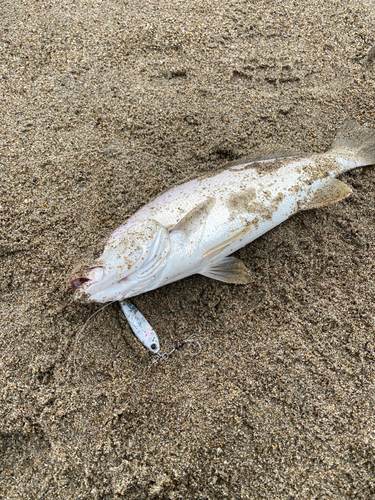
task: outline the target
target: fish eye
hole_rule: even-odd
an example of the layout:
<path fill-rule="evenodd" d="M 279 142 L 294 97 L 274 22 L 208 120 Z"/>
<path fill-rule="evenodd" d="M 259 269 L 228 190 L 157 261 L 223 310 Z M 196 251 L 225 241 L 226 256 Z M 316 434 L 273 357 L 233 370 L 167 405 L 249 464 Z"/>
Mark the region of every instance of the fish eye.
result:
<path fill-rule="evenodd" d="M 154 342 L 153 344 L 151 344 L 150 348 L 151 350 L 155 350 L 157 346 L 156 345 Z"/>

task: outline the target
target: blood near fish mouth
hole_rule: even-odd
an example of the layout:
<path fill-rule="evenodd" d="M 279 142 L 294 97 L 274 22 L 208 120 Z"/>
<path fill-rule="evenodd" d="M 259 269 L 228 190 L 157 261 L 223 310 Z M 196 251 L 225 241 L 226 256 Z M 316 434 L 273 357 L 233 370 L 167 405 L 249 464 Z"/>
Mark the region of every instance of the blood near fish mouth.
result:
<path fill-rule="evenodd" d="M 81 287 L 84 283 L 91 282 L 91 284 L 97 283 L 102 279 L 104 275 L 104 271 L 103 266 L 94 266 L 78 270 L 71 278 L 70 285 L 73 290 L 76 290 Z"/>
<path fill-rule="evenodd" d="M 89 278 L 81 277 L 73 279 L 70 283 L 70 287 L 74 290 L 77 290 L 80 286 L 89 281 L 91 280 Z"/>

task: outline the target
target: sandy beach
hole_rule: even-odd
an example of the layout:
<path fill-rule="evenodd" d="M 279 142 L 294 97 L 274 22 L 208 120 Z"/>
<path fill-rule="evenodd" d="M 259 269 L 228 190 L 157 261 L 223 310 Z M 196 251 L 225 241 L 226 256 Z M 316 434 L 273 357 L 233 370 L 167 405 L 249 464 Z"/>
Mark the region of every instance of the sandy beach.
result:
<path fill-rule="evenodd" d="M 136 341 L 116 302 L 86 322 L 100 306 L 74 303 L 68 280 L 70 271 L 83 260 L 98 256 L 108 235 L 139 208 L 170 187 L 223 167 L 236 159 L 274 151 L 326 152 L 346 118 L 375 129 L 375 1 L 237 0 L 155 0 L 11 1 L 0 2 L 0 262 L 0 497 L 8 500 L 91 499 L 250 500 L 375 499 L 375 167 L 361 168 L 339 177 L 353 188 L 352 196 L 336 205 L 300 213 L 236 253 L 253 276 L 250 285 L 229 285 L 197 275 L 137 297 L 133 301 L 158 333 L 163 353 L 189 338 L 201 344 L 186 343 L 166 360 L 152 364 L 153 356 Z"/>

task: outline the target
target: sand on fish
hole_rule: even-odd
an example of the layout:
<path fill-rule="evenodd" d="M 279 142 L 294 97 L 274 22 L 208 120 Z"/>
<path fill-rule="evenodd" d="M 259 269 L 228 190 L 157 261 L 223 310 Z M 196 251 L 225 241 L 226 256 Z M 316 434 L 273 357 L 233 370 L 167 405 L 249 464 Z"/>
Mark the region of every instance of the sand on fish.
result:
<path fill-rule="evenodd" d="M 326 151 L 345 118 L 375 127 L 375 61 L 370 52 L 375 43 L 375 2 L 231 0 L 227 1 L 111 0 L 44 2 L 8 0 L 0 4 L 0 84 L 1 88 L 0 167 L 0 497 L 6 499 L 302 499 L 375 499 L 375 383 L 374 260 L 375 168 L 362 168 L 340 177 L 355 190 L 350 198 L 334 206 L 301 213 L 236 254 L 249 268 L 253 279 L 248 286 L 234 286 L 195 276 L 133 299 L 158 333 L 165 353 L 186 339 L 197 338 L 202 348 L 198 355 L 195 343 L 187 343 L 167 360 L 152 365 L 152 356 L 135 341 L 117 304 L 109 305 L 77 336 L 87 319 L 99 306 L 74 303 L 66 280 L 70 270 L 82 260 L 99 254 L 106 236 L 136 210 L 168 187 L 222 167 L 234 159 L 271 150 Z"/>

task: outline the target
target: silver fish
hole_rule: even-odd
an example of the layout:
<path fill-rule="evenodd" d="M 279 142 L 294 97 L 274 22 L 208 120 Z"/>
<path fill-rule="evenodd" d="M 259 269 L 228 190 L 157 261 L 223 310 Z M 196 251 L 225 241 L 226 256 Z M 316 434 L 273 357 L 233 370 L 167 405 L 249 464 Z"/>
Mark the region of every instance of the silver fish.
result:
<path fill-rule="evenodd" d="M 230 255 L 301 210 L 322 207 L 346 198 L 351 192 L 351 188 L 334 177 L 357 167 L 375 164 L 375 131 L 347 120 L 341 129 L 330 150 L 326 153 L 307 156 L 267 157 L 240 161 L 223 170 L 191 181 L 171 189 L 140 209 L 110 236 L 100 257 L 89 266 L 81 266 L 71 275 L 71 286 L 75 289 L 74 296 L 77 300 L 102 303 L 129 298 L 175 281 L 196 273 L 225 282 L 243 284 L 249 282 L 249 274 L 243 263 Z"/>

